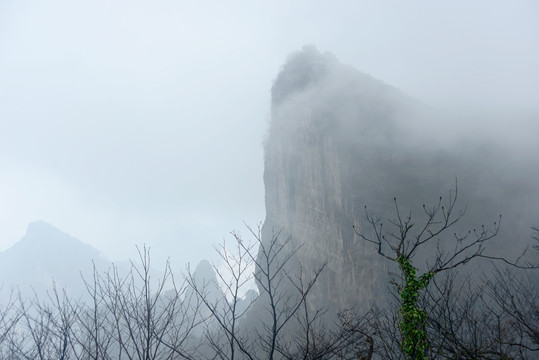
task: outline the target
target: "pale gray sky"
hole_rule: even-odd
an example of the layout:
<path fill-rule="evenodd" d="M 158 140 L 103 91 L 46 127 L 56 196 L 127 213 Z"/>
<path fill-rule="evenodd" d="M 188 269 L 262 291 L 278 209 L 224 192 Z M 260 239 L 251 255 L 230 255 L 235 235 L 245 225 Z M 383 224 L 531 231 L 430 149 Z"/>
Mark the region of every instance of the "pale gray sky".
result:
<path fill-rule="evenodd" d="M 532 114 L 530 122 L 538 122 L 539 104 L 539 2 L 535 1 L 284 1 L 255 1 L 91 0 L 0 0 L 0 252 L 21 238 L 29 221 L 42 219 L 103 251 L 111 259 L 123 259 L 134 254 L 134 244 L 148 243 L 159 256 L 170 255 L 177 263 L 209 257 L 212 242 L 219 242 L 228 230 L 241 229 L 243 220 L 252 225 L 264 220 L 263 164 L 262 143 L 269 116 L 270 86 L 287 54 L 308 43 L 335 54 L 337 58 L 429 104 L 443 108 L 463 107 L 478 110 L 491 108 Z"/>

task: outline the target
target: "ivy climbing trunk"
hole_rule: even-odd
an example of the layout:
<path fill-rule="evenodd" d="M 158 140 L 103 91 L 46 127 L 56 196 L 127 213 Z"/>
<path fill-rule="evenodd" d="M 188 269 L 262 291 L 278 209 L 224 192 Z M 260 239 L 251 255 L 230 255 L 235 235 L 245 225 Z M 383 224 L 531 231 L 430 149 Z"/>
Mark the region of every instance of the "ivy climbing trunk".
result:
<path fill-rule="evenodd" d="M 418 278 L 416 275 L 416 270 L 409 259 L 401 255 L 396 259 L 403 274 L 404 278 L 404 287 L 399 289 L 401 300 L 399 329 L 401 333 L 402 351 L 406 358 L 410 360 L 420 360 L 427 359 L 426 355 L 428 350 L 429 344 L 426 334 L 427 313 L 418 306 L 419 292 L 425 288 L 434 275 L 431 271 L 422 275 Z"/>

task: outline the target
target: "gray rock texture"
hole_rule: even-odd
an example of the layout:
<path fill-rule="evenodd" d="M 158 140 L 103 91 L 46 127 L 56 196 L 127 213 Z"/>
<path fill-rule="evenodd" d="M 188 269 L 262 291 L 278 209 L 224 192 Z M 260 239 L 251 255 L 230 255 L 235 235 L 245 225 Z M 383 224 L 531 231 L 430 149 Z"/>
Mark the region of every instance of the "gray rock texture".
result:
<path fill-rule="evenodd" d="M 480 146 L 468 145 L 450 149 L 433 146 L 435 134 L 422 132 L 420 127 L 409 129 L 412 123 L 427 116 L 422 105 L 397 89 L 338 62 L 332 54 L 322 54 L 312 47 L 306 47 L 291 55 L 282 68 L 272 87 L 272 114 L 265 145 L 265 184 L 266 218 L 262 231 L 262 241 L 267 244 L 277 232 L 282 239 L 291 236 L 294 246 L 301 246 L 289 270 L 301 263 L 304 268 L 312 268 L 327 261 L 327 266 L 312 295 L 312 302 L 338 309 L 354 307 L 369 308 L 374 304 L 381 304 L 387 299 L 388 275 L 394 265 L 379 257 L 372 245 L 358 239 L 353 228 L 368 231 L 364 222 L 365 206 L 384 218 L 394 214 L 393 198 L 397 197 L 405 210 L 421 220 L 422 204 L 434 202 L 455 185 L 455 178 L 459 177 L 461 205 L 473 213 L 461 222 L 461 228 L 495 222 L 500 213 L 508 214 L 507 231 L 497 242 L 497 249 L 502 251 L 520 246 L 523 238 L 529 240 L 529 226 L 533 225 L 533 216 L 529 211 L 537 194 L 535 182 L 527 178 L 523 181 L 518 169 L 508 176 L 507 171 L 511 164 L 500 165 L 505 156 L 490 147 L 488 152 Z M 507 242 L 508 233 L 513 238 Z"/>

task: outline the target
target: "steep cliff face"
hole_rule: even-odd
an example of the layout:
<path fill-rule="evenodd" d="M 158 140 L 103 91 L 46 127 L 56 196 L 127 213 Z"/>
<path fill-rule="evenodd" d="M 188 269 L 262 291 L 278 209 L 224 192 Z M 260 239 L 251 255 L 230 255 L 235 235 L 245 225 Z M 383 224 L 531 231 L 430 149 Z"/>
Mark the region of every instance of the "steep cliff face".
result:
<path fill-rule="evenodd" d="M 362 216 L 363 204 L 357 206 L 369 191 L 356 177 L 354 169 L 360 166 L 358 154 L 362 148 L 367 149 L 375 143 L 390 141 L 393 136 L 391 123 L 409 106 L 410 100 L 395 89 L 341 64 L 330 54 L 321 54 L 312 48 L 305 48 L 291 57 L 280 73 L 272 89 L 272 119 L 265 147 L 265 161 L 266 219 L 263 230 L 263 240 L 268 242 L 274 232 L 281 231 L 280 237 L 292 236 L 294 244 L 303 246 L 294 261 L 312 267 L 327 261 L 327 267 L 318 283 L 314 298 L 340 307 L 373 302 L 385 287 L 386 264 L 373 254 L 373 249 L 354 238 L 353 224 Z"/>
<path fill-rule="evenodd" d="M 398 90 L 338 62 L 332 54 L 320 54 L 315 48 L 307 47 L 291 56 L 281 70 L 272 89 L 272 116 L 265 147 L 265 181 L 266 218 L 262 233 L 263 242 L 270 242 L 273 234 L 280 231 L 280 238 L 291 236 L 295 245 L 302 245 L 291 266 L 299 263 L 311 268 L 327 261 L 327 266 L 313 293 L 313 301 L 339 308 L 357 306 L 366 308 L 387 297 L 388 262 L 379 257 L 373 247 L 354 236 L 353 226 L 361 228 L 366 206 L 383 217 L 393 214 L 393 196 L 416 216 L 421 215 L 421 204 L 434 200 L 454 186 L 456 177 L 466 184 L 460 195 L 476 214 L 462 221 L 462 228 L 496 220 L 498 214 L 508 212 L 504 199 L 510 198 L 513 203 L 531 203 L 528 189 L 533 183 L 508 178 L 504 167 L 489 166 L 501 160 L 495 151 L 478 154 L 457 150 L 452 152 L 427 146 L 424 140 L 418 145 L 404 139 L 409 133 L 406 129 L 411 120 L 419 116 L 419 104 Z M 528 213 L 529 205 L 509 210 L 508 229 L 512 237 L 511 247 L 518 243 L 514 236 L 526 237 L 532 221 Z M 419 132 L 417 139 L 430 137 Z M 515 232 L 515 225 L 521 229 Z"/>

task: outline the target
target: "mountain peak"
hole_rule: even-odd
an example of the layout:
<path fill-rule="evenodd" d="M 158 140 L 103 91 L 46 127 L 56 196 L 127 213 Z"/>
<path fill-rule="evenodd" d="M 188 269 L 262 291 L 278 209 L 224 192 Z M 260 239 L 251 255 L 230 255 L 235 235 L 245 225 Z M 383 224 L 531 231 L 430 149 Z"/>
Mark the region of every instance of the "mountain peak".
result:
<path fill-rule="evenodd" d="M 33 259 L 40 262 L 49 262 L 54 263 L 59 256 L 62 258 L 61 262 L 69 262 L 72 257 L 81 257 L 88 261 L 95 259 L 101 258 L 100 252 L 91 246 L 64 232 L 47 222 L 40 220 L 31 222 L 27 227 L 26 234 L 16 243 L 10 248 L 4 252 L 4 256 L 26 259 Z"/>
<path fill-rule="evenodd" d="M 295 92 L 303 90 L 316 82 L 325 76 L 331 66 L 338 63 L 335 56 L 328 52 L 322 54 L 312 45 L 305 45 L 302 49 L 291 54 L 283 66 L 274 83 L 272 89 L 272 100 L 273 104 L 278 104 L 289 95 Z"/>
<path fill-rule="evenodd" d="M 204 259 L 197 265 L 194 274 L 195 281 L 201 285 L 208 282 L 212 282 L 216 283 L 217 279 L 216 274 L 214 268 L 209 261 Z"/>
<path fill-rule="evenodd" d="M 60 234 L 69 236 L 57 228 L 50 224 L 42 220 L 38 220 L 29 223 L 26 232 L 26 236 L 44 235 L 46 234 L 51 235 Z"/>
<path fill-rule="evenodd" d="M 83 243 L 78 239 L 64 232 L 50 224 L 42 220 L 29 223 L 25 235 L 18 243 L 33 247 L 33 251 L 41 251 L 45 247 L 50 250 L 54 250 L 67 249 L 72 250 L 75 248 L 85 247 L 92 248 L 88 245 Z M 18 246 L 16 243 L 14 247 Z"/>
<path fill-rule="evenodd" d="M 98 250 L 42 220 L 29 223 L 26 233 L 18 242 L 4 252 L 0 253 L 0 283 L 17 285 L 25 295 L 29 295 L 34 291 L 43 294 L 50 289 L 53 280 L 61 288 L 69 288 L 78 296 L 85 293 L 84 287 L 80 277 L 81 273 L 87 275 L 92 274 L 94 264 L 97 269 L 105 269 L 109 266 L 109 262 L 101 256 Z M 27 290 L 31 287 L 32 291 Z"/>

